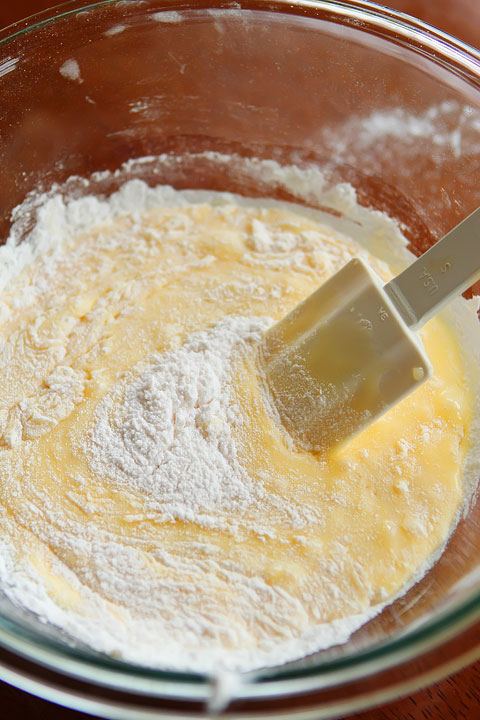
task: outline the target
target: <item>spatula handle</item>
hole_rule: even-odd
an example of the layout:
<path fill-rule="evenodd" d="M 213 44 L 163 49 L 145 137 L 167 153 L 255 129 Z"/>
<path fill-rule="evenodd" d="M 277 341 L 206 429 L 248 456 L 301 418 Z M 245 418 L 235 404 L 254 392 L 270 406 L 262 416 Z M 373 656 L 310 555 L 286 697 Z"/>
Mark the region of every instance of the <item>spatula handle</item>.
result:
<path fill-rule="evenodd" d="M 452 297 L 461 293 L 471 285 L 480 274 L 480 207 L 448 233 L 398 276 L 385 285 L 384 289 L 410 328 L 415 329 L 422 325 L 442 308 Z"/>

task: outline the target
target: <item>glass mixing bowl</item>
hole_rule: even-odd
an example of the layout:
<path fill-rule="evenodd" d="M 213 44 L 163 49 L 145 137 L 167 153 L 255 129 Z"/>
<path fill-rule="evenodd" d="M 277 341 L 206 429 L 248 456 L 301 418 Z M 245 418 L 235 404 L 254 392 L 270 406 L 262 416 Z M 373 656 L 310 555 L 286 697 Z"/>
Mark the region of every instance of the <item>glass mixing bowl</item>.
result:
<path fill-rule="evenodd" d="M 411 18 L 360 0 L 345 3 L 271 0 L 177 0 L 109 1 L 90 4 L 72 2 L 17 24 L 0 33 L 0 238 L 6 238 L 13 208 L 32 190 L 47 190 L 56 182 L 67 195 L 77 196 L 86 190 L 81 181 L 67 178 L 94 176 L 89 190 L 107 194 L 127 178 L 140 176 L 150 183 L 169 183 L 177 187 L 208 188 L 296 200 L 295 194 L 272 182 L 255 179 L 243 170 L 239 157 L 260 157 L 301 166 L 318 165 L 329 183 L 348 182 L 356 188 L 359 201 L 397 217 L 414 251 L 421 252 L 480 204 L 480 53 L 462 43 Z M 0 676 L 8 682 L 53 701 L 110 718 L 184 717 L 202 712 L 221 712 L 233 717 L 276 717 L 332 718 L 391 699 L 433 681 L 480 656 L 480 517 L 478 504 L 472 501 L 440 560 L 420 582 L 342 645 L 285 666 L 234 677 L 212 677 L 150 670 L 99 656 L 0 598 Z M 112 177 L 97 173 L 147 155 L 152 159 L 126 165 Z M 223 164 L 213 152 L 233 154 L 238 160 Z M 34 219 L 34 202 L 24 228 Z"/>

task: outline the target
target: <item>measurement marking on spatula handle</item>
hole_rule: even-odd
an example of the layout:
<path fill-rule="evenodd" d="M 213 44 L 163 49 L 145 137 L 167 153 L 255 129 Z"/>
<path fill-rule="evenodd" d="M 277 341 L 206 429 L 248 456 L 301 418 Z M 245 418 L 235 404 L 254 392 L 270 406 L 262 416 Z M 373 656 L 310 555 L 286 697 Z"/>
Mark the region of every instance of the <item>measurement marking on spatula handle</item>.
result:
<path fill-rule="evenodd" d="M 420 280 L 423 280 L 423 286 L 426 290 L 429 295 L 434 295 L 439 291 L 439 287 L 435 280 L 433 276 L 425 266 L 421 275 L 419 276 Z"/>

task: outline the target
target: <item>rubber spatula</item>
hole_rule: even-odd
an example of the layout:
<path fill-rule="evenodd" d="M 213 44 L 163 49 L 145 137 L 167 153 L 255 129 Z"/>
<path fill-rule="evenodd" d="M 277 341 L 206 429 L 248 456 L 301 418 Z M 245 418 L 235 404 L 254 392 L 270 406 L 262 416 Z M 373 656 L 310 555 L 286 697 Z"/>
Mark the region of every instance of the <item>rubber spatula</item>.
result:
<path fill-rule="evenodd" d="M 353 259 L 296 308 L 267 332 L 261 351 L 266 382 L 280 420 L 298 446 L 318 452 L 326 452 L 361 431 L 424 381 L 432 374 L 432 368 L 420 338 L 416 331 L 454 296 L 468 288 L 480 273 L 480 208 L 456 227 L 394 279 L 384 285 L 372 269 L 360 259 Z"/>

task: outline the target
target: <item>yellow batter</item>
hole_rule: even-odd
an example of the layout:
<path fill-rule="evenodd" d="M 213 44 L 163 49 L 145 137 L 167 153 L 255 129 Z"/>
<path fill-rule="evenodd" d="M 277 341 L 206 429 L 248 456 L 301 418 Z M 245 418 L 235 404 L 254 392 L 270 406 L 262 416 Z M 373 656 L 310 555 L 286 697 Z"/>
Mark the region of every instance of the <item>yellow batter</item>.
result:
<path fill-rule="evenodd" d="M 186 519 L 162 513 L 162 502 L 152 489 L 115 482 L 115 474 L 95 472 L 88 448 L 101 403 L 116 385 L 126 387 L 144 372 L 153 354 L 176 353 L 197 331 L 210 329 L 227 316 L 280 319 L 360 250 L 353 241 L 290 210 L 278 208 L 241 207 L 234 204 L 191 204 L 179 201 L 136 217 L 127 216 L 67 241 L 55 258 L 41 255 L 8 285 L 1 298 L 1 344 L 0 471 L 1 532 L 19 569 L 45 590 L 41 614 L 102 651 L 154 665 L 201 668 L 217 665 L 252 667 L 290 658 L 329 643 L 314 628 L 337 619 L 342 640 L 342 619 L 363 612 L 396 594 L 446 538 L 462 499 L 462 471 L 472 410 L 458 349 L 448 329 L 436 318 L 421 333 L 435 376 L 339 452 L 325 459 L 291 448 L 265 406 L 256 370 L 257 344 L 250 341 L 232 359 L 229 378 L 232 436 L 240 478 L 247 477 L 250 502 L 230 510 L 225 504 Z M 381 262 L 368 259 L 384 280 L 391 275 Z M 110 407 L 121 413 L 121 392 Z"/>

